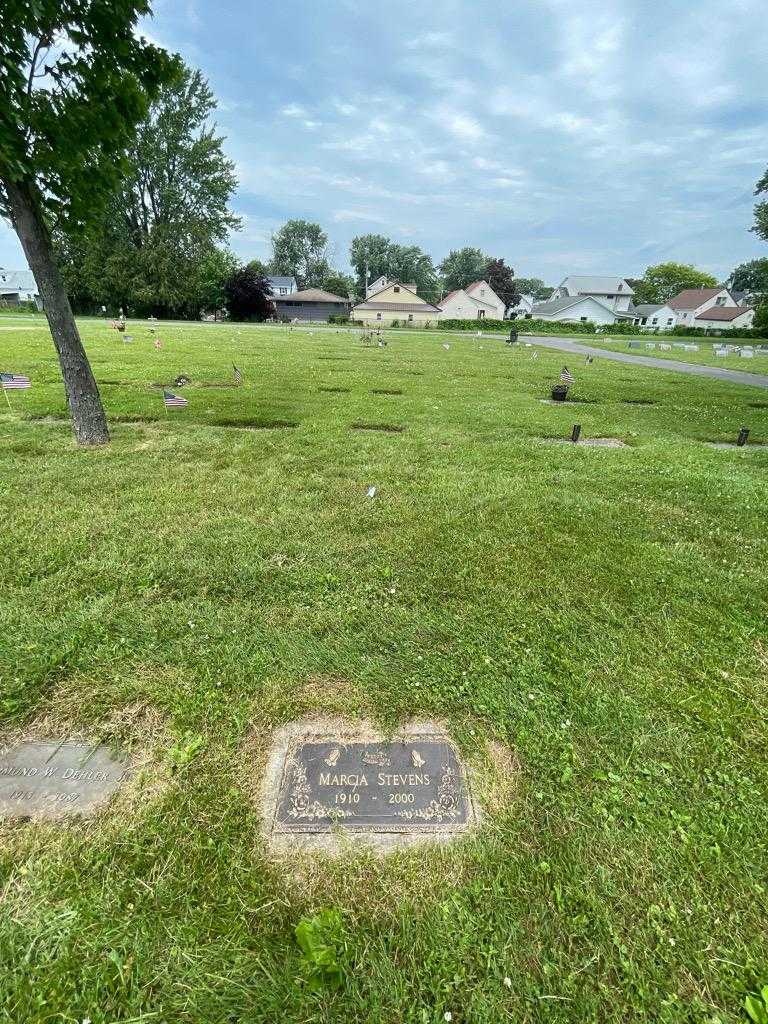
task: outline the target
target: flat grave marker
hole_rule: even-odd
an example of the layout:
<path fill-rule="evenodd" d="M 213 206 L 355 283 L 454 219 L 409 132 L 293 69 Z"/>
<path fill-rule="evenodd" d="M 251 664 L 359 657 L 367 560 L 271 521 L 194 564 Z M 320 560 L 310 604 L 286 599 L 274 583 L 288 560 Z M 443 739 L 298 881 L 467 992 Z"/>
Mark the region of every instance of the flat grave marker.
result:
<path fill-rule="evenodd" d="M 128 762 L 116 757 L 106 746 L 64 741 L 20 741 L 11 743 L 0 743 L 0 818 L 21 818 L 42 819 L 92 815 L 107 802 L 129 775 L 130 770 Z"/>
<path fill-rule="evenodd" d="M 409 729 L 393 739 L 386 739 L 365 728 L 307 728 L 300 725 L 287 727 L 285 737 L 273 751 L 267 777 L 265 819 L 273 841 L 283 847 L 298 843 L 328 847 L 341 837 L 384 849 L 428 839 L 451 838 L 464 833 L 475 821 L 475 810 L 463 766 L 450 738 L 433 726 Z"/>

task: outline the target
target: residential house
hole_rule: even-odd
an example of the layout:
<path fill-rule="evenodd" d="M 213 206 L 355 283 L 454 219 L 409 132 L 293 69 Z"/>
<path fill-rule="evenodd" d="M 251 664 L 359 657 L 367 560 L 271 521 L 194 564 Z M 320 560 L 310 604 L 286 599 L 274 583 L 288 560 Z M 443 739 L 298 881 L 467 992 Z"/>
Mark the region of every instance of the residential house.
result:
<path fill-rule="evenodd" d="M 503 319 L 505 311 L 504 303 L 496 294 L 488 283 L 484 281 L 476 281 L 464 288 L 455 290 L 451 292 L 438 303 L 441 313 L 440 320 L 455 319 Z"/>
<path fill-rule="evenodd" d="M 675 312 L 668 305 L 650 304 L 640 304 L 631 306 L 630 311 L 633 316 L 633 323 L 648 331 L 661 332 L 669 331 L 675 326 L 676 320 Z"/>
<path fill-rule="evenodd" d="M 521 294 L 518 302 L 515 306 L 509 307 L 508 314 L 511 318 L 531 316 L 533 308 L 537 301 L 533 295 L 525 294 Z"/>
<path fill-rule="evenodd" d="M 737 302 L 726 287 L 715 287 L 713 288 L 685 289 L 669 300 L 667 305 L 675 312 L 677 325 L 684 326 L 698 326 L 695 321 L 699 314 L 713 307 L 737 307 Z"/>
<path fill-rule="evenodd" d="M 267 279 L 273 297 L 278 298 L 283 296 L 295 294 L 298 290 L 296 278 L 292 276 L 268 276 Z"/>
<path fill-rule="evenodd" d="M 731 330 L 741 328 L 751 328 L 756 310 L 752 308 L 738 305 L 732 306 L 714 305 L 696 315 L 692 326 L 714 329 L 722 329 Z"/>
<path fill-rule="evenodd" d="M 602 305 L 621 313 L 625 313 L 629 311 L 634 292 L 626 279 L 610 276 L 572 276 L 566 277 L 563 281 L 553 292 L 549 301 L 581 296 L 588 296 L 598 300 Z"/>
<path fill-rule="evenodd" d="M 620 312 L 603 300 L 589 295 L 574 295 L 555 298 L 533 305 L 532 318 L 555 322 L 573 323 L 578 322 L 590 322 L 601 325 L 610 325 L 619 321 L 632 322 L 633 316 L 630 311 Z"/>
<path fill-rule="evenodd" d="M 384 326 L 391 325 L 394 320 L 416 326 L 422 326 L 428 322 L 435 323 L 440 317 L 442 311 L 439 307 L 425 301 L 417 294 L 415 286 L 387 281 L 383 286 L 374 291 L 369 290 L 365 300 L 352 308 L 351 319 L 373 326 L 377 325 Z"/>
<path fill-rule="evenodd" d="M 320 289 L 312 288 L 283 295 L 275 295 L 273 299 L 278 316 L 301 320 L 327 322 L 331 315 L 344 316 L 348 315 L 350 303 L 348 299 Z"/>
<path fill-rule="evenodd" d="M 0 302 L 6 305 L 18 305 L 22 302 L 35 302 L 40 310 L 42 305 L 35 279 L 31 271 L 13 271 L 0 268 Z"/>

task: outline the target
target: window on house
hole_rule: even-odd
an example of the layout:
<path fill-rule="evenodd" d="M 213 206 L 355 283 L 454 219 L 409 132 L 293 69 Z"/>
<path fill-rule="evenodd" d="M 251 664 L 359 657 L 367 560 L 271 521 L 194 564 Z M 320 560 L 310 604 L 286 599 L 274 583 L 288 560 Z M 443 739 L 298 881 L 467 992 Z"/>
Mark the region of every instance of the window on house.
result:
<path fill-rule="evenodd" d="M 485 289 L 483 288 L 480 293 L 482 297 L 483 296 L 485 295 Z"/>
<path fill-rule="evenodd" d="M 394 289 L 393 289 L 395 293 L 399 293 L 400 291 L 400 287 L 398 286 L 394 286 Z"/>
<path fill-rule="evenodd" d="M 714 303 L 718 306 L 724 306 L 726 301 L 725 297 L 721 296 L 716 299 L 716 303 Z"/>
<path fill-rule="evenodd" d="M 288 294 L 288 289 L 283 287 L 279 288 L 279 293 L 280 295 L 284 295 Z"/>
<path fill-rule="evenodd" d="M 478 318 L 482 320 L 485 316 L 485 310 L 479 310 L 478 313 Z"/>
<path fill-rule="evenodd" d="M 667 324 L 669 325 L 673 324 L 673 318 L 668 318 L 667 320 Z"/>
<path fill-rule="evenodd" d="M 585 316 L 581 317 L 580 316 L 580 321 L 583 322 L 587 322 L 588 318 Z"/>
<path fill-rule="evenodd" d="M 382 315 L 381 312 L 378 312 L 376 318 L 377 320 L 381 320 L 382 319 Z"/>
<path fill-rule="evenodd" d="M 658 323 L 658 318 L 654 317 L 653 319 L 652 317 L 651 323 L 654 325 Z"/>
<path fill-rule="evenodd" d="M 411 321 L 413 320 L 413 314 L 409 314 L 408 316 L 408 320 Z"/>

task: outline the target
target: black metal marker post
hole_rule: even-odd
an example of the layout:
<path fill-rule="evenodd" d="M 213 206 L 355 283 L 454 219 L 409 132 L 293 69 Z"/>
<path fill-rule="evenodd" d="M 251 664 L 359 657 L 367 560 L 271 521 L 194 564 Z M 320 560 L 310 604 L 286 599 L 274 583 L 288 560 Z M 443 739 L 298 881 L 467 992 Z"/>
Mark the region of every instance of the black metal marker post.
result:
<path fill-rule="evenodd" d="M 571 441 L 576 444 L 579 440 L 581 432 L 581 424 L 574 424 L 571 436 Z"/>
<path fill-rule="evenodd" d="M 746 445 L 749 434 L 749 428 L 742 427 L 739 433 L 737 441 L 737 446 L 741 447 Z"/>

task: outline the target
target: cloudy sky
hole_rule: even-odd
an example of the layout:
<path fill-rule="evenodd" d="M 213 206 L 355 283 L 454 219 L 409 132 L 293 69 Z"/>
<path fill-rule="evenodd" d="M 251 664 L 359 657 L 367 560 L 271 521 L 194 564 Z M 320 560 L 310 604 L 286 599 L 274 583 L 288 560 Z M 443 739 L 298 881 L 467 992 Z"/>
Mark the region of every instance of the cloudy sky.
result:
<path fill-rule="evenodd" d="M 386 0 L 284 0 L 275 4 L 243 0 L 155 0 L 155 16 L 144 32 L 205 71 L 219 100 L 218 121 L 241 182 L 234 206 L 244 220 L 231 245 L 242 257 L 268 256 L 270 232 L 291 216 L 318 220 L 329 233 L 337 265 L 346 267 L 350 238 L 372 230 L 423 248 L 438 261 L 451 249 L 471 244 L 506 259 L 521 276 L 537 275 L 555 284 L 569 271 L 639 275 L 648 264 L 670 259 L 696 263 L 723 278 L 740 261 L 768 254 L 768 247 L 750 233 L 754 185 L 768 164 L 768 31 L 763 0 L 665 0 L 514 0 L 504 3 L 481 0 Z M 11 230 L 0 227 L 0 266 L 24 265 Z"/>

